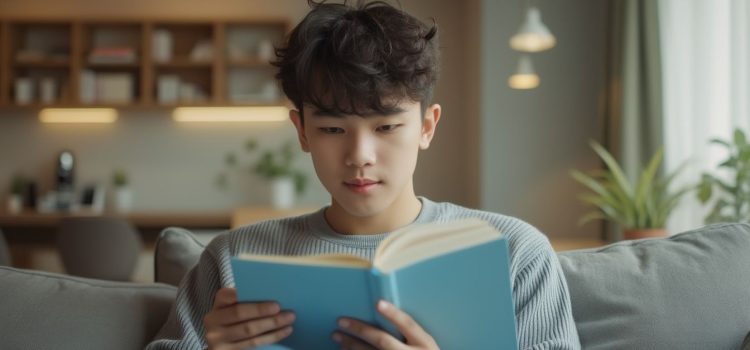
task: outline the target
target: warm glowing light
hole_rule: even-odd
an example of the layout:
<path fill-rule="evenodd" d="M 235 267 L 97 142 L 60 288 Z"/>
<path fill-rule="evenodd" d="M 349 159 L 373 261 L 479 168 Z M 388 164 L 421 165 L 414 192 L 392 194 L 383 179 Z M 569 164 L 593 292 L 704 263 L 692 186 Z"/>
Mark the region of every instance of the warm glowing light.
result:
<path fill-rule="evenodd" d="M 41 110 L 38 118 L 44 123 L 114 123 L 118 117 L 117 110 L 110 108 L 46 108 Z"/>
<path fill-rule="evenodd" d="M 286 107 L 280 106 L 252 106 L 250 107 L 180 107 L 175 109 L 173 113 L 173 119 L 178 122 L 277 122 L 287 120 L 289 111 Z"/>

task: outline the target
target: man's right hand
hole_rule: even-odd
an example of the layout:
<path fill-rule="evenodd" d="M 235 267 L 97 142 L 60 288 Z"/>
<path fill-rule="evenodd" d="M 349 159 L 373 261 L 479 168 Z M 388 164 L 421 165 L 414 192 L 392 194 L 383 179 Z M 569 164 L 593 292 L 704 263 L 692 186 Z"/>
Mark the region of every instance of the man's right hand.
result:
<path fill-rule="evenodd" d="M 205 336 L 210 350 L 246 349 L 268 344 L 272 344 L 292 334 L 292 324 L 295 319 L 294 313 L 290 311 L 281 312 L 280 307 L 277 303 L 271 302 L 237 304 L 236 288 L 222 288 L 217 291 L 212 309 L 204 318 Z"/>

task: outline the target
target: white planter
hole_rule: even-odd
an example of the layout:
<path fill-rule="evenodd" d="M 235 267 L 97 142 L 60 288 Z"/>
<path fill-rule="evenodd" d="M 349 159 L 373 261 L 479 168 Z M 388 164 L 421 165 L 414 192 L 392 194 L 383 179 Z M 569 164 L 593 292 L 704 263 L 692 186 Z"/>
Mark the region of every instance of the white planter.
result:
<path fill-rule="evenodd" d="M 9 213 L 14 214 L 20 213 L 22 209 L 23 205 L 23 200 L 22 196 L 18 195 L 10 195 L 7 199 L 7 209 Z"/>
<path fill-rule="evenodd" d="M 127 187 L 121 187 L 114 190 L 114 211 L 121 213 L 126 213 L 131 211 L 133 206 L 133 195 L 131 190 Z"/>
<path fill-rule="evenodd" d="M 295 190 L 292 178 L 285 177 L 272 180 L 271 183 L 270 193 L 271 199 L 271 204 L 274 209 L 289 209 L 294 205 L 295 197 Z"/>

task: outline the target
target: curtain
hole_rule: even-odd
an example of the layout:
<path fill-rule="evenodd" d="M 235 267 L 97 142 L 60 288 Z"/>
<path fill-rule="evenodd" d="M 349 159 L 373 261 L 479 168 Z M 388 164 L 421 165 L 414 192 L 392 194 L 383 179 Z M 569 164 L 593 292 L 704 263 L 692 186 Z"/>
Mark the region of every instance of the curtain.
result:
<path fill-rule="evenodd" d="M 605 115 L 605 146 L 617 158 L 630 181 L 636 181 L 640 172 L 651 157 L 663 144 L 662 87 L 658 5 L 655 1 L 645 0 L 617 0 L 610 2 L 609 15 L 609 26 L 608 69 Z M 604 239 L 619 239 L 619 230 L 615 227 L 605 223 Z"/>
<path fill-rule="evenodd" d="M 727 155 L 723 148 L 709 145 L 709 140 L 713 138 L 731 139 L 732 129 L 738 126 L 747 132 L 750 125 L 749 102 L 750 35 L 749 31 L 750 7 L 747 0 L 659 0 L 659 4 L 662 51 L 662 67 L 665 155 L 665 169 L 670 172 L 687 161 L 687 167 L 675 185 L 680 186 L 692 186 L 698 182 L 702 172 L 709 171 L 716 174 L 718 165 Z M 700 204 L 694 193 L 690 193 L 672 215 L 666 228 L 671 232 L 675 233 L 701 226 L 709 208 Z"/>

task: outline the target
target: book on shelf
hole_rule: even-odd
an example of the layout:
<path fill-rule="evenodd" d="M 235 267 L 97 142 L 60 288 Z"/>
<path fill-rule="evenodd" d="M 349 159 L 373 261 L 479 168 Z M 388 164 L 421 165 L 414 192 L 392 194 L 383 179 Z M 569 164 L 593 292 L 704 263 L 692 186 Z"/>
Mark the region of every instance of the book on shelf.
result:
<path fill-rule="evenodd" d="M 293 333 L 279 344 L 296 349 L 336 349 L 340 346 L 330 339 L 338 319 L 343 316 L 359 319 L 378 326 L 399 337 L 397 329 L 376 311 L 375 306 L 380 298 L 389 301 L 413 317 L 437 342 L 442 349 L 516 349 L 515 316 L 512 296 L 507 239 L 491 225 L 479 219 L 465 219 L 451 222 L 417 224 L 392 232 L 377 248 L 372 262 L 350 255 L 284 256 L 241 254 L 230 259 L 239 302 L 277 301 L 284 310 L 293 310 L 296 315 Z"/>
<path fill-rule="evenodd" d="M 136 62 L 136 53 L 134 49 L 129 47 L 101 47 L 99 48 L 94 48 L 90 53 L 88 59 L 89 63 L 96 64 L 127 64 Z"/>

